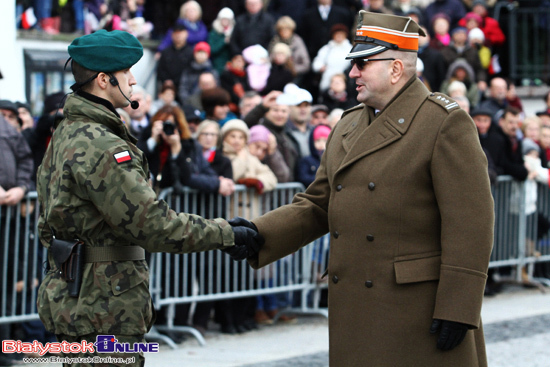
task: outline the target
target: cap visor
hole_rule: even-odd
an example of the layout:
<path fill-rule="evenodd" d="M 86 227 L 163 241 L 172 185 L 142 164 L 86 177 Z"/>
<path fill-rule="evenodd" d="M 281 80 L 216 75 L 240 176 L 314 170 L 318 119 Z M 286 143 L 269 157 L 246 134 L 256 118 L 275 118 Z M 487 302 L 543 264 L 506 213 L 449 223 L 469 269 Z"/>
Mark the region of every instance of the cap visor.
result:
<path fill-rule="evenodd" d="M 347 59 L 362 58 L 378 54 L 389 49 L 383 46 L 367 43 L 356 43 L 352 48 L 346 58 Z"/>

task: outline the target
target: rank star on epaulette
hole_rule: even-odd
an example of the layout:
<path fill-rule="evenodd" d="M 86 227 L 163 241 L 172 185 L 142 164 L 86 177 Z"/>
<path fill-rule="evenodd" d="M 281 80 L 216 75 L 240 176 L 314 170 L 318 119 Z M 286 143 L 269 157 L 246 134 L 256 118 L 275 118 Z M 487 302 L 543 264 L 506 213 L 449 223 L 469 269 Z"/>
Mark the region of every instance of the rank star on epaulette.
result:
<path fill-rule="evenodd" d="M 113 155 L 117 163 L 119 163 L 119 164 L 124 162 L 131 161 L 132 158 L 128 150 L 113 154 L 115 155 Z"/>

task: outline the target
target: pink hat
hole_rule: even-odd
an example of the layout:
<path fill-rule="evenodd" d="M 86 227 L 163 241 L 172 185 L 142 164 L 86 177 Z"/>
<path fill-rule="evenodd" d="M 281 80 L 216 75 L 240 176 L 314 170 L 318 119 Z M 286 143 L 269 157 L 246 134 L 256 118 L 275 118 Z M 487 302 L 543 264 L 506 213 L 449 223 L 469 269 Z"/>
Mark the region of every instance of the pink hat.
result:
<path fill-rule="evenodd" d="M 324 125 L 320 125 L 316 127 L 313 132 L 313 137 L 314 141 L 319 140 L 317 139 L 323 138 L 327 139 L 331 131 L 330 127 Z"/>
<path fill-rule="evenodd" d="M 203 51 L 206 52 L 210 57 L 211 52 L 211 48 L 209 44 L 206 42 L 203 41 L 196 44 L 193 51 L 194 53 L 199 51 Z"/>
<path fill-rule="evenodd" d="M 248 143 L 252 143 L 260 141 L 261 142 L 269 143 L 269 136 L 270 132 L 269 131 L 265 126 L 261 125 L 256 125 L 250 128 L 250 137 Z"/>

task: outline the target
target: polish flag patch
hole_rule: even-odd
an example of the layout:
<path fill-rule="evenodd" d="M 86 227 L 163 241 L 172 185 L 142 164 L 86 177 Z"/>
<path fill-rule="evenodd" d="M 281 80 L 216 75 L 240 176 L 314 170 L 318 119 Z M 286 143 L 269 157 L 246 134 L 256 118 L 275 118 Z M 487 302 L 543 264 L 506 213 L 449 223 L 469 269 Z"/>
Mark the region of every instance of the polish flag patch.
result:
<path fill-rule="evenodd" d="M 128 150 L 127 150 L 125 151 L 124 151 L 114 154 L 114 157 L 117 163 L 119 163 L 119 164 L 124 162 L 131 161 L 131 156 Z"/>

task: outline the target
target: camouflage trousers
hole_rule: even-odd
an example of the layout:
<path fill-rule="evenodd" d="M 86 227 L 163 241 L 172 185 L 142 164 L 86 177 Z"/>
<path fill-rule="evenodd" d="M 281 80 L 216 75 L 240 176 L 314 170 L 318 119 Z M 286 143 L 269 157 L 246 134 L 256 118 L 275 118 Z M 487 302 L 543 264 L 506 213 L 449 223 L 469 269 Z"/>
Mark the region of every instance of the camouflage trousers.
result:
<path fill-rule="evenodd" d="M 63 363 L 63 367 L 110 367 L 114 366 L 119 367 L 143 367 L 145 363 L 145 358 L 143 353 L 123 353 L 119 352 L 105 353 L 98 353 L 95 347 L 96 352 L 92 353 L 73 353 L 63 354 L 61 358 L 71 358 L 72 360 L 68 363 Z M 95 344 L 98 334 L 91 334 L 80 336 L 72 336 L 60 334 L 56 335 L 58 342 L 79 343 L 83 341 Z M 130 343 L 131 346 L 135 343 L 145 343 L 144 335 L 114 335 L 115 339 L 120 343 Z"/>

